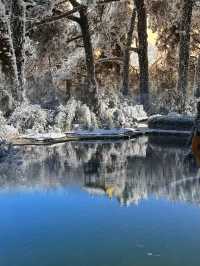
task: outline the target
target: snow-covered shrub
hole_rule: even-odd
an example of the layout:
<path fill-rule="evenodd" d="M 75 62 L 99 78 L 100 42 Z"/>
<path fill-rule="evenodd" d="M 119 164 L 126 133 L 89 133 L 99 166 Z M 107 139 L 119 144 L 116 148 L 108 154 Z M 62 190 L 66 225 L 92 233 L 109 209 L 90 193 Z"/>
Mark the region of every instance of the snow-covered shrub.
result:
<path fill-rule="evenodd" d="M 99 109 L 97 114 L 93 113 L 88 106 L 88 105 L 73 97 L 68 100 L 66 104 L 53 105 L 52 107 L 44 110 L 44 107 L 37 104 L 24 103 L 16 108 L 9 118 L 7 124 L 18 130 L 21 133 L 33 133 L 56 132 L 60 132 L 69 131 L 75 129 L 84 129 L 107 128 L 135 127 L 138 121 L 146 119 L 147 117 L 142 105 L 136 105 L 132 98 L 125 98 L 119 93 L 112 90 L 108 91 L 102 89 L 99 99 Z M 6 120 L 2 117 L 2 119 Z"/>
<path fill-rule="evenodd" d="M 0 109 L 3 113 L 4 115 L 8 115 L 13 109 L 14 108 L 14 104 L 13 99 L 10 93 L 8 91 L 10 90 L 7 88 L 3 88 L 2 84 L 0 84 Z"/>
<path fill-rule="evenodd" d="M 131 98 L 126 98 L 124 97 L 119 93 L 113 91 L 111 92 L 107 92 L 101 97 L 100 102 L 100 107 L 99 118 L 101 123 L 101 127 L 111 128 L 116 127 L 135 127 L 137 122 L 147 119 L 147 115 L 145 111 L 144 110 L 142 105 L 136 105 L 135 101 Z"/>
<path fill-rule="evenodd" d="M 0 127 L 6 124 L 6 119 L 4 117 L 2 112 L 0 110 Z"/>
<path fill-rule="evenodd" d="M 120 109 L 116 109 L 113 113 L 113 120 L 115 127 L 119 128 L 127 126 L 126 125 L 126 119 L 124 115 L 124 112 Z"/>
<path fill-rule="evenodd" d="M 4 117 L 3 116 L 2 112 L 0 110 L 0 144 L 4 141 L 5 137 L 4 138 L 5 133 L 5 129 L 6 121 Z"/>
<path fill-rule="evenodd" d="M 124 114 L 130 119 L 133 121 L 140 121 L 145 120 L 147 119 L 147 115 L 145 111 L 144 110 L 143 105 L 138 105 L 132 106 L 128 105 L 130 106 L 125 106 L 123 109 Z"/>
<path fill-rule="evenodd" d="M 179 92 L 173 89 L 169 90 L 167 90 L 159 95 L 152 96 L 151 101 L 151 108 L 150 113 L 153 114 L 159 113 L 160 114 L 167 114 L 171 112 L 190 114 L 190 115 L 195 114 L 196 110 L 196 105 L 197 99 L 196 99 L 192 96 L 186 96 L 185 100 L 184 101 L 184 96 Z"/>
<path fill-rule="evenodd" d="M 18 107 L 17 107 L 11 116 L 9 120 L 9 124 L 13 125 L 15 127 L 20 131 L 18 132 L 24 133 L 28 130 L 32 130 L 34 132 L 43 132 L 47 130 L 48 126 L 48 115 L 47 111 L 43 109 L 38 105 L 22 105 Z"/>
<path fill-rule="evenodd" d="M 76 117 L 76 122 L 84 129 L 93 129 L 98 127 L 98 124 L 96 116 L 93 112 L 91 112 L 89 108 L 85 103 L 77 108 Z"/>
<path fill-rule="evenodd" d="M 196 113 L 196 105 L 199 99 L 192 97 L 188 97 L 186 101 L 186 105 L 185 107 L 186 111 L 185 109 L 186 114 L 191 115 L 197 114 Z"/>
<path fill-rule="evenodd" d="M 71 129 L 75 119 L 76 112 L 77 106 L 81 105 L 79 104 L 81 103 L 73 98 L 72 98 L 67 102 L 66 106 L 60 105 L 57 110 L 57 113 L 55 117 L 54 123 L 55 127 L 57 127 L 64 131 L 69 130 Z"/>
<path fill-rule="evenodd" d="M 18 136 L 18 130 L 11 125 L 8 125 L 6 119 L 4 117 L 2 112 L 0 110 L 0 143 L 6 141 L 10 141 L 8 140 L 14 137 Z"/>

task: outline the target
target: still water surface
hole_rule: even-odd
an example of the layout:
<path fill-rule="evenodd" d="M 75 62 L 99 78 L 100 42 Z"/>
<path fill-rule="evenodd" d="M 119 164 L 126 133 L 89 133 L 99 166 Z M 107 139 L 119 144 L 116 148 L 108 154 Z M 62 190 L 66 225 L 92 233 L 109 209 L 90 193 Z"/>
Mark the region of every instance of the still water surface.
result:
<path fill-rule="evenodd" d="M 200 176 L 198 168 L 193 158 L 186 158 L 187 150 L 180 145 L 172 146 L 159 144 L 145 138 L 134 141 L 130 141 L 115 143 L 69 143 L 48 147 L 21 147 L 15 155 L 0 161 L 0 266 L 158 266 L 180 266 L 184 265 L 193 266 L 200 266 Z"/>

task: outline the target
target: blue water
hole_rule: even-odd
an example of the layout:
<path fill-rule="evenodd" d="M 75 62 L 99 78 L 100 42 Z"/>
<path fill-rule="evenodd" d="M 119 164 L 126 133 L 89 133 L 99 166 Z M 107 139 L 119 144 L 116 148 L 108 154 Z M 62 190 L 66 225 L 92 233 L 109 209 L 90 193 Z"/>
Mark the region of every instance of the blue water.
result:
<path fill-rule="evenodd" d="M 174 171 L 178 170 L 176 174 L 181 179 L 180 173 L 182 168 L 188 173 L 181 163 L 182 153 L 177 159 L 177 164 L 168 165 L 170 170 L 171 174 L 153 179 L 151 171 L 145 170 L 146 175 L 142 177 L 135 177 L 135 173 L 131 166 L 136 159 L 134 154 L 130 162 L 130 153 L 127 157 L 129 161 L 124 160 L 119 170 L 119 162 L 112 168 L 105 157 L 109 152 L 111 147 L 106 145 L 100 145 L 102 154 L 101 161 L 101 167 L 97 167 L 93 158 L 88 167 L 92 171 L 85 170 L 87 162 L 81 160 L 73 165 L 65 162 L 66 172 L 60 173 L 62 160 L 67 160 L 67 155 L 63 157 L 63 150 L 58 149 L 44 151 L 48 154 L 44 161 L 38 154 L 29 162 L 28 166 L 14 169 L 12 164 L 13 173 L 8 171 L 8 176 L 1 176 L 0 205 L 1 216 L 0 221 L 0 266 L 119 266 L 180 266 L 184 265 L 193 266 L 200 266 L 200 209 L 199 205 L 200 191 L 198 191 L 199 179 L 190 180 L 171 188 L 175 192 L 171 195 L 169 184 Z M 120 179 L 126 178 L 125 184 L 129 183 L 132 189 L 131 199 L 127 203 L 119 199 L 124 192 L 117 192 L 122 186 Z M 110 195 L 105 188 L 103 192 L 101 179 L 103 179 L 105 187 L 116 187 L 117 195 Z M 96 193 L 92 190 L 88 190 L 88 178 L 92 180 L 92 189 L 102 189 L 101 193 Z M 150 190 L 144 195 L 143 190 L 145 185 L 139 185 L 142 179 Z M 140 174 L 147 163 L 145 160 L 139 167 Z M 120 156 L 125 156 L 123 146 L 117 147 L 122 151 Z M 121 176 L 117 177 L 118 181 L 114 182 L 116 175 L 120 170 Z M 23 160 L 27 160 L 24 156 L 31 151 L 23 151 Z M 55 162 L 55 151 L 60 163 Z M 54 166 L 47 172 L 49 164 Z M 163 173 L 168 173 L 168 169 L 163 169 Z M 134 201 L 136 194 L 141 196 Z M 127 195 L 128 188 L 123 189 Z M 110 182 L 113 171 L 115 174 Z M 176 157 L 179 153 L 175 149 Z M 84 177 L 80 175 L 85 171 Z M 158 169 L 153 169 L 159 174 Z M 165 150 L 165 156 L 169 153 Z M 151 163 L 154 167 L 154 159 Z M 5 168 L 7 162 L 3 162 Z M 123 165 L 126 170 L 124 174 Z M 33 173 L 37 173 L 36 177 Z"/>

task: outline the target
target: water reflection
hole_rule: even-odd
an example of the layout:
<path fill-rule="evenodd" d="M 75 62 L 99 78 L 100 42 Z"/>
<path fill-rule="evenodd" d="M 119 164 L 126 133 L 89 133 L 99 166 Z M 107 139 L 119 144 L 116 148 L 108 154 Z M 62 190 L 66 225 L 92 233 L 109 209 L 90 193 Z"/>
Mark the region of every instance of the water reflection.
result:
<path fill-rule="evenodd" d="M 141 138 L 137 140 L 109 143 L 77 143 L 73 142 L 49 147 L 30 146 L 18 148 L 16 154 L 4 159 L 0 164 L 0 184 L 1 190 L 19 187 L 26 189 L 31 189 L 37 187 L 40 189 L 47 189 L 58 186 L 77 185 L 88 191 L 88 193 L 100 195 L 105 195 L 109 197 L 118 199 L 119 203 L 123 205 L 128 205 L 132 203 L 137 203 L 153 194 L 158 197 L 164 197 L 174 201 L 182 201 L 200 204 L 200 174 L 197 166 L 193 158 L 186 158 L 186 154 L 187 150 L 182 145 L 172 146 L 166 145 L 162 146 L 156 141 Z"/>

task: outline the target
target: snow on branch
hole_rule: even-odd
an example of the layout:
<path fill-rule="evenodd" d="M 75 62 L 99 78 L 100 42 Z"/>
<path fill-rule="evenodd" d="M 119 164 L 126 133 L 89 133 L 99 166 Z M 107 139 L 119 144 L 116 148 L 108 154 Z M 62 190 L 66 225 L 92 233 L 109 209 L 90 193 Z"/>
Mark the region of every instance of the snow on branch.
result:
<path fill-rule="evenodd" d="M 31 28 L 32 28 L 43 25 L 44 24 L 54 22 L 59 20 L 65 18 L 72 16 L 72 14 L 76 13 L 80 8 L 81 7 L 76 7 L 72 9 L 73 10 L 68 11 L 56 16 L 53 16 L 42 19 L 41 21 L 32 23 Z"/>

